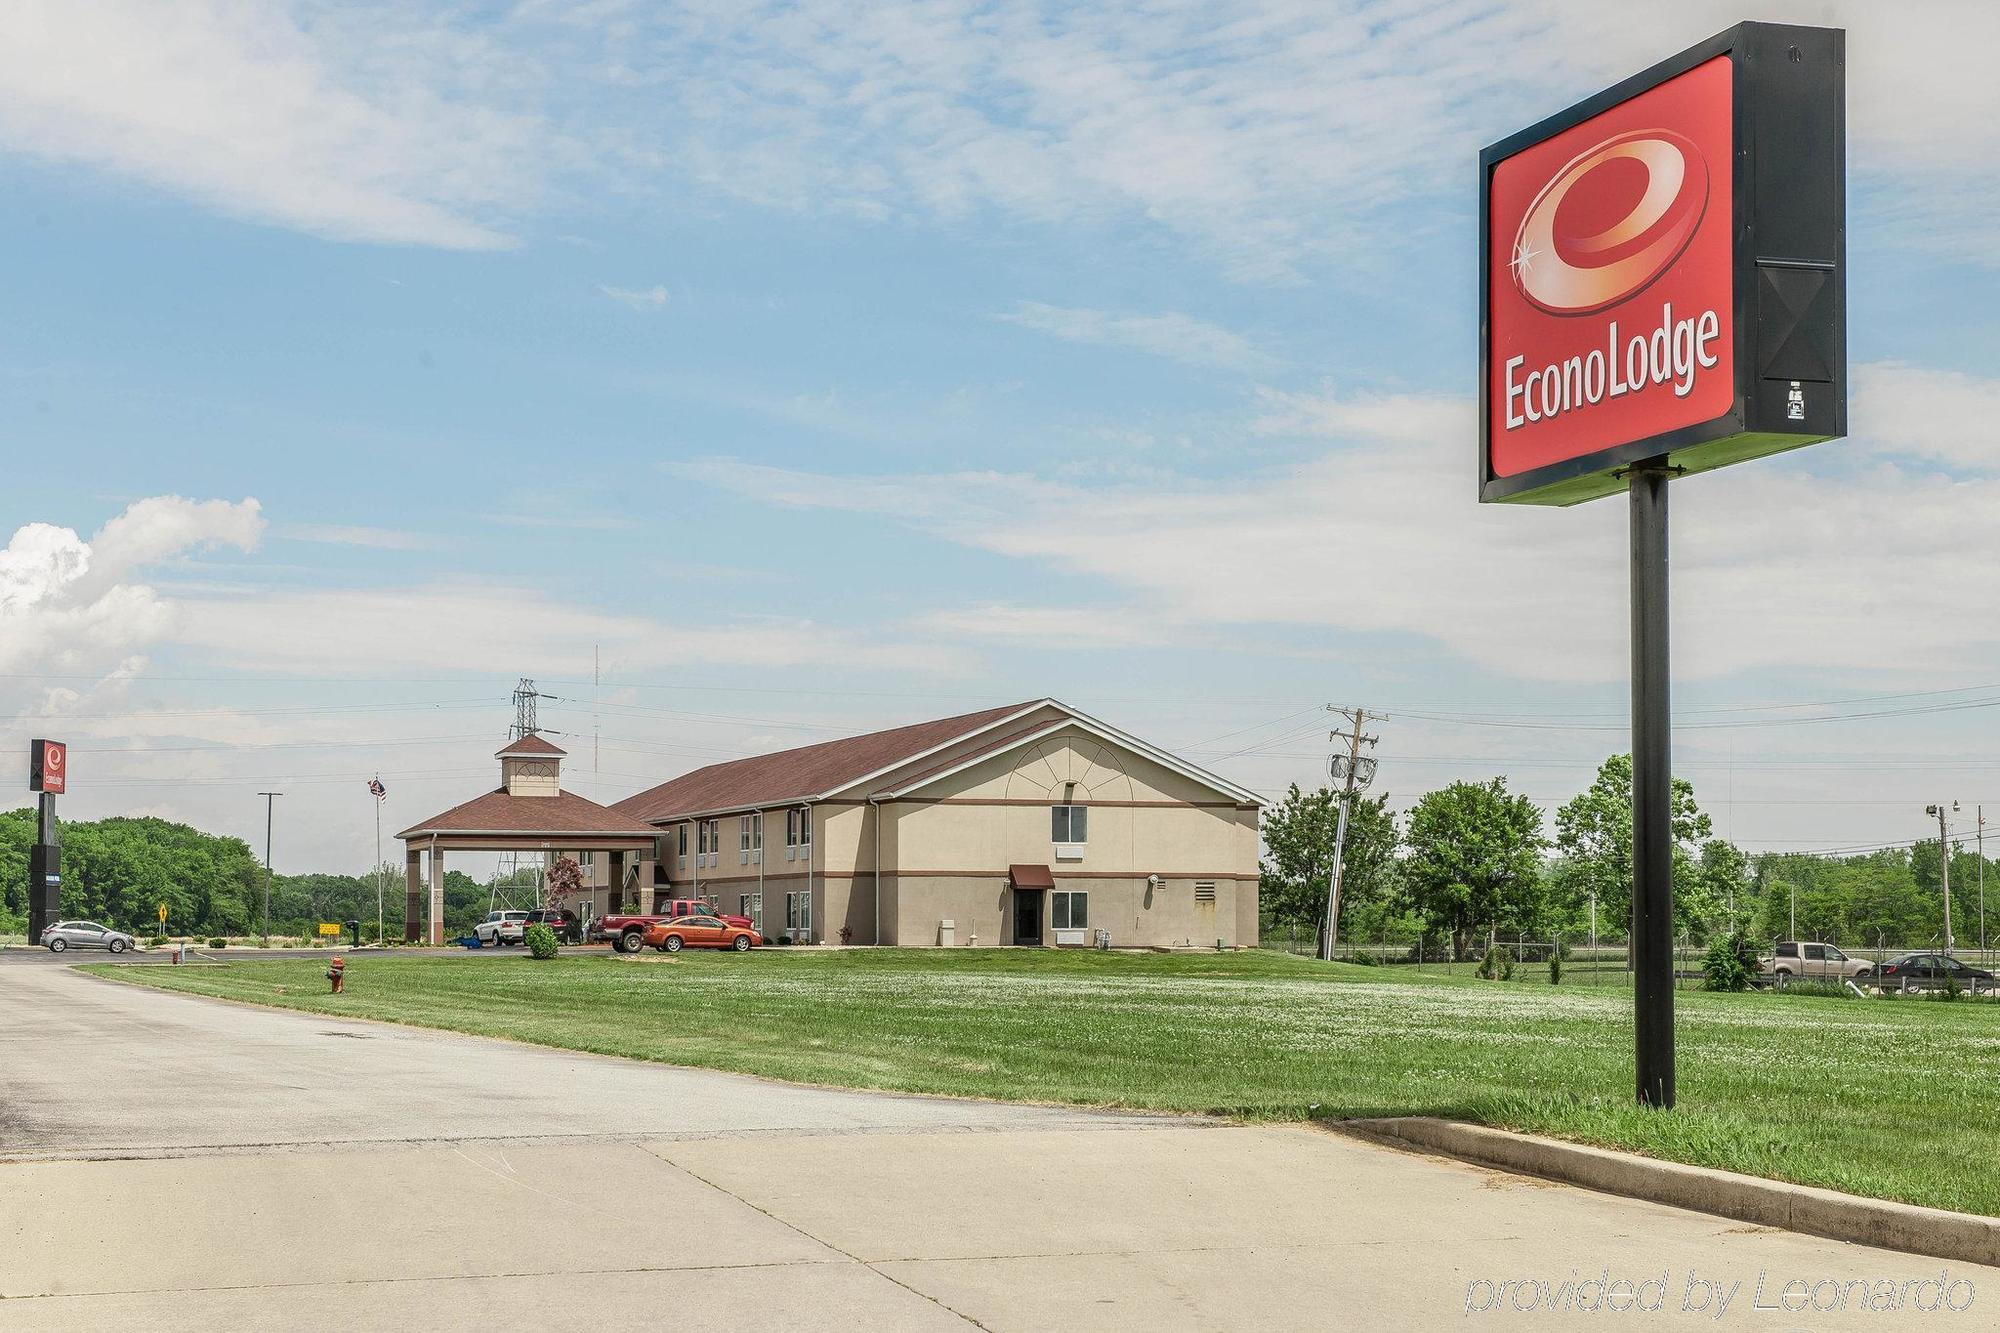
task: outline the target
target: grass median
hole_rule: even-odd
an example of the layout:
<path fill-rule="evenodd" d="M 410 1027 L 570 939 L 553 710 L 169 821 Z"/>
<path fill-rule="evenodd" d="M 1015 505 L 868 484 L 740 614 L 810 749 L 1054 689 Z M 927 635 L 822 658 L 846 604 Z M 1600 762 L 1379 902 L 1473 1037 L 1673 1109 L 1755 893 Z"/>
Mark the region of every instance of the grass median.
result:
<path fill-rule="evenodd" d="M 848 1087 L 1230 1115 L 1263 1121 L 1429 1113 L 1634 1150 L 1669 1159 L 1946 1208 L 2000 1215 L 2000 1180 L 1982 1166 L 2000 1155 L 1993 1103 L 2000 1086 L 2000 1006 L 1685 993 L 1679 995 L 1680 1109 L 1665 1115 L 1633 1106 L 1629 994 L 1407 974 L 1261 953 L 1159 956 L 1013 950 L 769 950 L 746 955 L 468 959 L 351 955 L 346 994 L 328 995 L 324 959 L 230 963 L 217 967 L 101 966 L 90 969 L 119 981 L 309 1011 L 492 1035 L 570 1049 Z"/>

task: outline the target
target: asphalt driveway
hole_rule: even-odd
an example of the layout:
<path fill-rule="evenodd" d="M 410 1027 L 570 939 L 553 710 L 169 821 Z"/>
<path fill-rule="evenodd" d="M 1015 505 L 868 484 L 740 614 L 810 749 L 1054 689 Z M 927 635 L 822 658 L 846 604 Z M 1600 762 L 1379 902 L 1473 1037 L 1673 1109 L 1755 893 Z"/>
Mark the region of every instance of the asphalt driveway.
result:
<path fill-rule="evenodd" d="M 1522 1282 L 1661 1281 L 1662 1309 L 1645 1323 L 1715 1327 L 1717 1298 L 1692 1296 L 1736 1284 L 1722 1327 L 1885 1328 L 1898 1319 L 1859 1308 L 1791 1316 L 1768 1305 L 1789 1280 L 1962 1278 L 1969 1308 L 1925 1317 L 1927 1327 L 1991 1328 L 2000 1273 L 1779 1232 L 1391 1151 L 1323 1132 L 805 1088 L 454 1035 L 238 1006 L 104 981 L 19 956 L 0 955 L 0 1328 L 332 1328 L 1119 1329 L 1600 1327 L 1608 1313 L 1521 1307 Z"/>

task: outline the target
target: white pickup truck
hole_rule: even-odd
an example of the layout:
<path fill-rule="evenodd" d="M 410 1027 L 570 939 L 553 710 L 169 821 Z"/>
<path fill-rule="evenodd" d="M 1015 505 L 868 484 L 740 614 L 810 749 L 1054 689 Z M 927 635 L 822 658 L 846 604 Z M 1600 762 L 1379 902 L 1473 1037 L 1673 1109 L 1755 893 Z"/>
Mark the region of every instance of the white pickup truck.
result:
<path fill-rule="evenodd" d="M 1777 941 L 1774 954 L 1759 959 L 1759 972 L 1801 979 L 1840 981 L 1866 978 L 1872 975 L 1875 964 L 1864 958 L 1851 958 L 1833 945 L 1819 942 Z"/>
<path fill-rule="evenodd" d="M 475 925 L 474 932 L 482 945 L 493 946 L 523 943 L 529 913 L 525 911 L 494 911 L 484 920 Z"/>

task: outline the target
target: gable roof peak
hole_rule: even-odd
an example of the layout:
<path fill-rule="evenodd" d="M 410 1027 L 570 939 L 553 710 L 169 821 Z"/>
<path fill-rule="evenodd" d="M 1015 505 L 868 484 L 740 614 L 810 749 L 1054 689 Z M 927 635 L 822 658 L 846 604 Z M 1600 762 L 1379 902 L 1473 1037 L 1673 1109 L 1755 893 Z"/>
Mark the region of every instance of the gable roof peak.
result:
<path fill-rule="evenodd" d="M 520 756 L 565 756 L 567 751 L 544 738 L 536 731 L 511 740 L 493 756 L 500 758 Z"/>

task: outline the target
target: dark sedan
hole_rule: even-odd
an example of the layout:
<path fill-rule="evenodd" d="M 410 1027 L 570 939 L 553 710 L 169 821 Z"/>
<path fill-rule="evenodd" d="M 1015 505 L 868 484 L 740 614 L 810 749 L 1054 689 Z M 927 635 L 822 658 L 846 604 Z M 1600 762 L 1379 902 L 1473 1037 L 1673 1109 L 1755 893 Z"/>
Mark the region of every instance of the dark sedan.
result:
<path fill-rule="evenodd" d="M 1995 974 L 1989 970 L 1968 965 L 1953 957 L 1936 953 L 1913 953 L 1885 963 L 1877 971 L 1877 984 L 1883 989 L 1942 989 L 1953 981 L 1965 989 L 1991 990 L 1995 984 Z"/>

